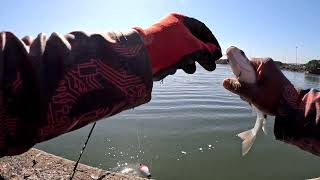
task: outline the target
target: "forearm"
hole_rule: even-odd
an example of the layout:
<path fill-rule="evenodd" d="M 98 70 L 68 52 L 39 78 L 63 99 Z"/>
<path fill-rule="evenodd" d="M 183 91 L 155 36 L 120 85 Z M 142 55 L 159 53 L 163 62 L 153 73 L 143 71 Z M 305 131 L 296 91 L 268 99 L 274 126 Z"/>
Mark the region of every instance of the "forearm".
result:
<path fill-rule="evenodd" d="M 297 146 L 302 149 L 317 155 L 320 155 L 320 126 L 319 122 L 320 118 L 320 92 L 314 89 L 306 90 L 300 91 L 297 100 L 297 104 L 295 105 L 289 104 L 287 99 L 282 99 L 283 104 L 281 104 L 282 107 L 275 120 L 274 132 L 277 139 Z"/>
<path fill-rule="evenodd" d="M 25 151 L 36 143 L 49 139 L 84 126 L 99 119 L 113 115 L 126 109 L 132 108 L 149 101 L 151 97 L 152 83 L 152 75 L 149 57 L 138 32 L 132 31 L 126 34 L 118 33 L 94 34 L 90 35 L 80 32 L 74 32 L 62 37 L 54 33 L 48 38 L 41 34 L 35 39 L 29 47 L 11 33 L 5 32 L 1 33 L 0 44 L 0 137 L 0 156 L 17 154 Z"/>

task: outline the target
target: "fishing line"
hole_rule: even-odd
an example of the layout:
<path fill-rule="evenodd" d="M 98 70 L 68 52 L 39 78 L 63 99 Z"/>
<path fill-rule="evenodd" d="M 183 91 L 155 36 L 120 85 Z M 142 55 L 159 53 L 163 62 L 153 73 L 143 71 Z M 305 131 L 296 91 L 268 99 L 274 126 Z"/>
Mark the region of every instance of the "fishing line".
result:
<path fill-rule="evenodd" d="M 96 123 L 95 121 L 89 133 L 85 142 L 81 151 L 80 152 L 79 158 L 78 159 L 74 167 L 73 172 L 70 178 L 70 180 L 72 180 L 74 176 L 78 165 L 84 151 L 90 138 L 93 131 L 95 127 Z"/>
<path fill-rule="evenodd" d="M 136 133 L 138 145 L 138 151 L 137 155 L 139 162 L 140 163 L 141 163 L 141 159 L 140 154 L 142 152 L 141 147 L 141 141 L 140 137 L 139 132 L 138 120 L 136 120 Z"/>
<path fill-rule="evenodd" d="M 151 159 L 150 165 L 150 169 L 152 169 L 153 161 L 153 156 Z"/>

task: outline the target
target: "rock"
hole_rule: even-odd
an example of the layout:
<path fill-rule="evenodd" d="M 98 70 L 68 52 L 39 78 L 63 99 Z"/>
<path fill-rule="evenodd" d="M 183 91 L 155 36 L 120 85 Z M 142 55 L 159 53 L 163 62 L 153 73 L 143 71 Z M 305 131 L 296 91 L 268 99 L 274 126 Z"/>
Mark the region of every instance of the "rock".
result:
<path fill-rule="evenodd" d="M 310 61 L 305 65 L 306 69 L 307 72 L 313 74 L 320 74 L 320 60 L 312 60 Z"/>
<path fill-rule="evenodd" d="M 10 180 L 20 180 L 19 176 L 18 176 L 14 174 L 15 175 L 11 175 L 10 178 Z"/>
<path fill-rule="evenodd" d="M 32 180 L 44 179 L 48 180 L 53 179 L 65 180 L 69 179 L 73 169 L 75 162 L 32 148 L 27 152 L 20 155 L 0 158 L 0 174 L 1 172 L 0 180 L 4 179 L 8 180 L 12 179 L 13 180 L 27 179 Z M 80 163 L 74 177 L 74 180 L 87 179 L 92 179 L 91 174 L 99 175 L 99 179 L 103 180 L 107 179 L 112 180 L 143 180 L 144 178 L 133 176 L 126 175 L 118 173 L 108 172 L 104 170 L 93 167 L 88 166 Z M 36 155 L 36 165 L 33 167 L 34 164 L 33 159 Z"/>
<path fill-rule="evenodd" d="M 274 61 L 275 63 L 280 69 L 285 70 L 297 72 L 304 72 L 305 70 L 305 65 L 303 64 L 299 64 L 283 63 L 278 61 Z"/>

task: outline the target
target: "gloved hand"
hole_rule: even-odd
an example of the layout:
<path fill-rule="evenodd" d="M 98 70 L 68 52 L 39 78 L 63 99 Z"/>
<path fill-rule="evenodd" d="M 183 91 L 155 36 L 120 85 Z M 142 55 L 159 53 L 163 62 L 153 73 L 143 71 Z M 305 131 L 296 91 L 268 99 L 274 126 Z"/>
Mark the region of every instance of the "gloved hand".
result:
<path fill-rule="evenodd" d="M 239 81 L 235 78 L 231 78 L 223 80 L 223 86 L 228 90 L 238 95 L 256 106 L 260 110 L 267 114 L 272 115 L 278 114 L 284 104 L 288 105 L 292 107 L 298 105 L 298 92 L 287 78 L 283 74 L 280 70 L 275 64 L 272 59 L 268 58 L 255 58 L 251 60 L 251 64 L 252 64 L 257 73 L 257 84 L 247 84 Z"/>
<path fill-rule="evenodd" d="M 135 28 L 143 38 L 151 60 L 153 76 L 154 80 L 160 80 L 170 74 L 174 74 L 177 69 L 182 69 L 187 73 L 191 74 L 196 71 L 195 60 L 208 71 L 212 71 L 216 68 L 215 61 L 222 56 L 221 49 L 218 42 L 215 37 L 206 25 L 196 19 L 187 17 L 179 14 L 171 14 L 147 29 Z"/>

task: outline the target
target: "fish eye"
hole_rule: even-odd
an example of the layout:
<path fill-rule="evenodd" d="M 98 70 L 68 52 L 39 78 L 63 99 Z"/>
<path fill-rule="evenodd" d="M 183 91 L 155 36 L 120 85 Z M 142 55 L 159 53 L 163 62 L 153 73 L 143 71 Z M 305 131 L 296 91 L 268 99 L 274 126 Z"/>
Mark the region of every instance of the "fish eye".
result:
<path fill-rule="evenodd" d="M 245 54 L 241 49 L 240 51 L 241 55 L 245 56 Z"/>

